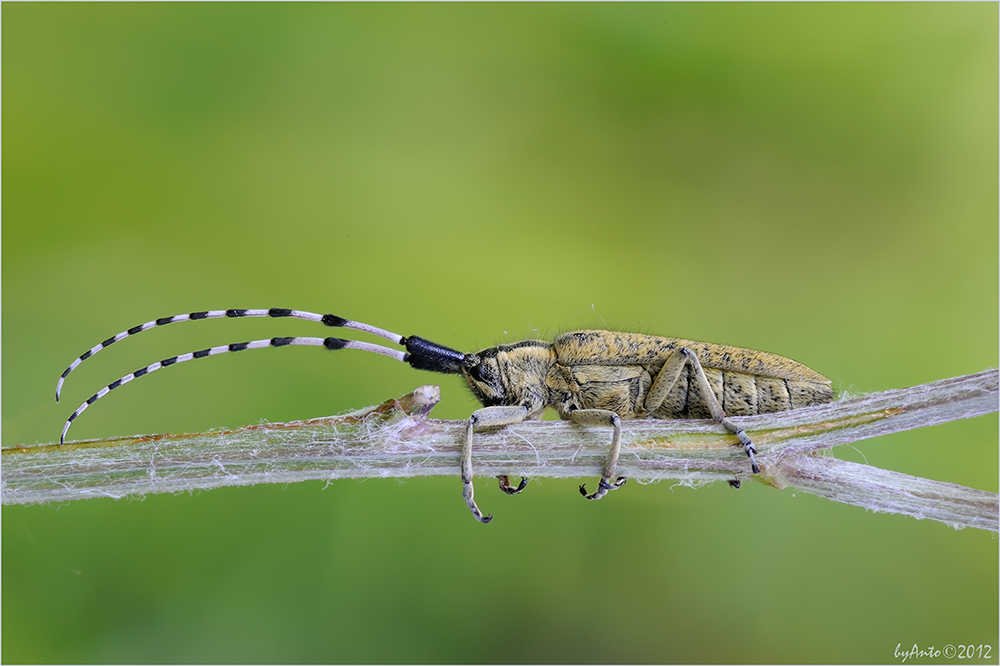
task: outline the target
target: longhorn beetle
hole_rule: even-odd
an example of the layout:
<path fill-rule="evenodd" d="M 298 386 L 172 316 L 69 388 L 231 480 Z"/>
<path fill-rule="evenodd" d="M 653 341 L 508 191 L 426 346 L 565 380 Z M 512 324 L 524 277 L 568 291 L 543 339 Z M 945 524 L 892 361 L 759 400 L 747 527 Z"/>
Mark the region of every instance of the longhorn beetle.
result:
<path fill-rule="evenodd" d="M 483 407 L 473 412 L 467 422 L 461 455 L 462 494 L 475 519 L 488 524 L 493 516 L 482 514 L 473 498 L 472 444 L 474 429 L 508 425 L 540 417 L 547 407 L 555 408 L 561 418 L 580 424 L 613 427 L 612 441 L 597 490 L 589 495 L 581 484 L 580 491 L 588 500 L 597 500 L 625 484 L 625 477 L 614 477 L 621 446 L 621 420 L 639 418 L 712 418 L 737 437 L 750 461 L 753 474 L 760 473 L 754 455 L 757 451 L 747 433 L 727 417 L 782 411 L 832 401 L 831 380 L 798 362 L 771 353 L 711 343 L 601 330 L 583 330 L 561 334 L 552 342 L 530 340 L 488 348 L 476 353 L 463 353 L 417 336 L 404 336 L 330 314 L 323 315 L 297 310 L 273 308 L 202 311 L 157 319 L 123 331 L 88 350 L 70 364 L 57 381 L 56 401 L 67 376 L 85 360 L 112 344 L 143 331 L 175 322 L 230 317 L 290 317 L 373 334 L 405 347 L 405 352 L 374 344 L 332 337 L 278 337 L 219 346 L 171 357 L 132 372 L 98 391 L 68 417 L 59 440 L 62 445 L 72 422 L 92 404 L 120 386 L 149 373 L 178 363 L 228 352 L 292 345 L 324 347 L 329 350 L 354 349 L 385 355 L 421 370 L 461 375 Z M 502 491 L 511 495 L 520 493 L 528 482 L 523 478 L 515 488 L 506 475 L 498 477 Z"/>

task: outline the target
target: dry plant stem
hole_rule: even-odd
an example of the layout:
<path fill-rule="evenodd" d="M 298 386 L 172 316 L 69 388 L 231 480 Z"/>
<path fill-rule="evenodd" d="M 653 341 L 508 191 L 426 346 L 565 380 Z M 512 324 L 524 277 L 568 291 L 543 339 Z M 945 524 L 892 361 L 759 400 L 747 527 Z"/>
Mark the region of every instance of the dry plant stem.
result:
<path fill-rule="evenodd" d="M 256 484 L 355 478 L 457 476 L 465 422 L 433 420 L 426 417 L 441 396 L 436 386 L 424 386 L 397 400 L 342 416 L 195 434 L 139 436 L 2 450 L 2 503 L 22 504 L 102 497 L 120 497 Z M 998 494 L 841 461 L 820 453 L 832 447 L 876 436 L 998 411 L 998 371 L 989 371 L 788 412 L 733 419 L 748 431 L 757 445 L 762 473 L 753 477 L 734 437 L 712 421 L 639 420 L 623 422 L 623 441 L 618 473 L 639 481 L 672 479 L 687 485 L 737 478 L 753 479 L 778 488 L 788 487 L 869 509 L 934 519 L 956 527 L 975 527 L 998 532 Z M 533 477 L 587 477 L 599 475 L 610 441 L 610 430 L 561 422 L 527 422 L 475 434 L 475 472 L 482 488 L 489 477 L 503 474 Z"/>

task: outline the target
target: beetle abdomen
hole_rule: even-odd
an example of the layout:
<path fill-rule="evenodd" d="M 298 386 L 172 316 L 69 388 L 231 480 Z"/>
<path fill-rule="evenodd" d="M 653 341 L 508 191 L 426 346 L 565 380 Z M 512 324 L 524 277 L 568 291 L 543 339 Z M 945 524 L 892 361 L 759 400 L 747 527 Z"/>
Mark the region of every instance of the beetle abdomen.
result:
<path fill-rule="evenodd" d="M 726 414 L 733 416 L 765 414 L 830 402 L 834 398 L 829 382 L 816 382 L 765 377 L 705 367 L 704 371 L 711 387 Z M 683 419 L 711 418 L 708 405 L 697 383 L 693 379 L 688 367 L 684 367 L 673 389 L 668 394 L 662 405 L 650 415 L 656 418 Z M 656 370 L 651 373 L 655 376 Z"/>

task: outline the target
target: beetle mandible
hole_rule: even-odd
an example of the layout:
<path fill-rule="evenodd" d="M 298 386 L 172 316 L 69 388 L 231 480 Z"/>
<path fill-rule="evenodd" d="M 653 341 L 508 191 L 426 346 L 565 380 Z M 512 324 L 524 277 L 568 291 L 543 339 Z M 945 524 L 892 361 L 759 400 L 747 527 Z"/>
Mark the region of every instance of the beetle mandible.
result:
<path fill-rule="evenodd" d="M 156 319 L 121 332 L 83 353 L 60 375 L 56 391 L 57 402 L 66 377 L 85 360 L 115 342 L 162 325 L 189 320 L 251 317 L 296 318 L 377 335 L 405 348 L 405 352 L 370 343 L 331 337 L 278 337 L 219 346 L 171 357 L 137 370 L 102 388 L 76 409 L 66 421 L 60 439 L 61 445 L 73 421 L 88 407 L 114 389 L 148 373 L 182 362 L 233 351 L 293 345 L 316 346 L 331 350 L 354 349 L 385 355 L 422 370 L 461 375 L 483 407 L 474 411 L 467 421 L 461 456 L 462 495 L 476 520 L 488 524 L 493 517 L 482 513 L 474 500 L 472 457 L 473 433 L 478 428 L 502 426 L 539 418 L 547 408 L 554 408 L 561 418 L 582 424 L 613 427 L 611 445 L 596 492 L 588 494 L 582 485 L 579 490 L 587 499 L 598 500 L 627 481 L 615 474 L 621 447 L 621 420 L 641 418 L 712 418 L 736 436 L 750 460 L 752 474 L 759 473 L 753 441 L 728 417 L 776 412 L 832 401 L 831 381 L 803 364 L 775 354 L 745 348 L 673 338 L 600 330 L 585 330 L 562 333 L 552 342 L 529 340 L 487 348 L 476 353 L 463 353 L 418 336 L 402 336 L 379 328 L 333 315 L 281 308 L 202 311 Z M 525 487 L 527 479 L 512 487 L 507 476 L 499 476 L 500 487 L 506 494 L 519 494 Z"/>

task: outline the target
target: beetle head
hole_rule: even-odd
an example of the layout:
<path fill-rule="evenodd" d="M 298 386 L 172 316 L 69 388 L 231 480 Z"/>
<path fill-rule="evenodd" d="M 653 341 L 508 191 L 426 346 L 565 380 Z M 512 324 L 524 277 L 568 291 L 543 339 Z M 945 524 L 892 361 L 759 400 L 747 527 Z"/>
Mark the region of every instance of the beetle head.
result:
<path fill-rule="evenodd" d="M 534 340 L 528 340 L 486 349 L 474 354 L 466 355 L 466 364 L 462 369 L 462 373 L 477 399 L 485 406 L 509 406 L 522 405 L 528 409 L 529 418 L 538 418 L 549 403 L 549 393 L 545 381 L 548 371 L 555 362 L 555 355 L 551 343 Z"/>
<path fill-rule="evenodd" d="M 496 355 L 496 349 L 494 348 L 466 357 L 470 362 L 462 368 L 462 374 L 476 398 L 485 406 L 510 405 L 508 392 L 501 374 L 501 365 Z"/>

